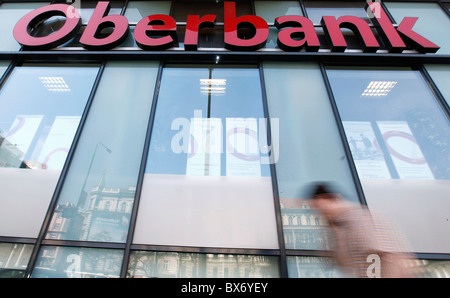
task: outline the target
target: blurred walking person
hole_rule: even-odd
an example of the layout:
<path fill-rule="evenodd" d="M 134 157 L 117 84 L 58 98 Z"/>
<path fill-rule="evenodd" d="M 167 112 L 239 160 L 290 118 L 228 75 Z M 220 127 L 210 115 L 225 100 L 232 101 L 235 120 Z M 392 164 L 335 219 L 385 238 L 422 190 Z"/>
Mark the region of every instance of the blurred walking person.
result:
<path fill-rule="evenodd" d="M 312 190 L 310 205 L 320 213 L 328 220 L 331 231 L 332 242 L 331 244 L 336 262 L 347 276 L 360 278 L 369 277 L 396 278 L 411 278 L 416 277 L 409 265 L 414 258 L 409 252 L 411 251 L 405 238 L 387 217 L 379 213 L 369 211 L 367 207 L 349 202 L 343 198 L 340 194 L 333 192 L 328 184 L 319 183 L 315 185 Z"/>

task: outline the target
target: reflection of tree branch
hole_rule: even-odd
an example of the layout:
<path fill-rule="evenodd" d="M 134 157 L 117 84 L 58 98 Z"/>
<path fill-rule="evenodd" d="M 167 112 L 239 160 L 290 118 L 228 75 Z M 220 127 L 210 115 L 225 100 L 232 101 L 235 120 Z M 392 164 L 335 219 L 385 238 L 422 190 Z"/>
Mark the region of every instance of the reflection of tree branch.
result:
<path fill-rule="evenodd" d="M 450 131 L 448 124 L 439 117 L 432 117 L 436 114 L 429 110 L 416 109 L 411 111 L 408 116 L 408 123 L 410 123 L 412 132 L 416 139 L 422 152 L 436 179 L 446 179 L 450 178 L 450 156 L 448 138 Z"/>

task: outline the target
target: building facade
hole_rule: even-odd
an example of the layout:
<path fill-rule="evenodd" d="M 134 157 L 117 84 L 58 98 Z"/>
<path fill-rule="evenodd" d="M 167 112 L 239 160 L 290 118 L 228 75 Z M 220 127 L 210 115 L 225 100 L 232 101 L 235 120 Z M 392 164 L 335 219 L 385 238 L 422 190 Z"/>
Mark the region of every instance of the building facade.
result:
<path fill-rule="evenodd" d="M 450 277 L 450 0 L 338 1 L 234 1 L 212 0 L 25 1 L 1 0 L 0 11 L 0 277 L 116 277 L 129 278 L 158 277 L 345 277 L 331 257 L 332 246 L 325 219 L 307 204 L 311 184 L 318 181 L 331 182 L 346 200 L 386 213 L 406 236 L 418 261 L 411 262 L 411 270 L 425 277 Z"/>

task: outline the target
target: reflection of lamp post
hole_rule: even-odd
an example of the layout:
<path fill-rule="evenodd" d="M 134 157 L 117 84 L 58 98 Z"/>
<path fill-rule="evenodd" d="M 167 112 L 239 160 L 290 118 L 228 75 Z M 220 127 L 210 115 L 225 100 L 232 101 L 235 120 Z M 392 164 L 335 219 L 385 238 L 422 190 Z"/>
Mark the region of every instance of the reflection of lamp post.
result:
<path fill-rule="evenodd" d="M 77 232 L 72 229 L 77 226 L 78 218 L 78 211 L 83 204 L 84 206 L 87 195 L 85 189 L 87 182 L 97 151 L 99 143 L 103 148 L 105 148 L 108 153 L 112 152 L 108 147 L 101 142 L 97 141 L 90 163 L 80 194 L 78 202 L 75 208 L 67 206 L 66 208 L 70 208 L 70 212 L 65 211 L 67 215 L 62 217 L 70 218 L 69 227 L 66 234 L 66 239 L 73 239 Z M 81 225 L 78 226 L 81 227 Z"/>
<path fill-rule="evenodd" d="M 99 143 L 110 155 L 112 153 L 112 149 L 111 151 L 106 145 L 105 146 L 102 142 L 98 141 L 95 147 L 93 155 L 91 159 L 90 163 L 83 185 L 81 189 L 80 196 L 79 201 L 78 199 L 77 209 L 84 204 L 87 196 L 87 191 L 86 193 L 85 189 L 90 172 L 97 152 L 98 147 Z"/>

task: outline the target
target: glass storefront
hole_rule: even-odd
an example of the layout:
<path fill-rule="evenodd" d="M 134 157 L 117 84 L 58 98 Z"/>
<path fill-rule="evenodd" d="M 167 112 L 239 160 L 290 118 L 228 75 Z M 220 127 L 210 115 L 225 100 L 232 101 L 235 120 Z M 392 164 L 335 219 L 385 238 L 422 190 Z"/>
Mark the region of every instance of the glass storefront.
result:
<path fill-rule="evenodd" d="M 340 68 L 328 67 L 327 72 L 352 154 L 364 191 L 368 206 L 374 209 L 381 210 L 395 219 L 410 241 L 414 251 L 429 252 L 448 252 L 449 243 L 446 238 L 450 206 L 447 199 L 450 188 L 450 158 L 447 143 L 450 139 L 450 129 L 448 117 L 442 109 L 419 71 L 406 68 Z M 430 237 L 431 230 L 435 237 Z"/>
<path fill-rule="evenodd" d="M 163 278 L 275 278 L 279 277 L 278 262 L 278 258 L 271 256 L 240 255 L 220 254 L 206 254 L 188 253 L 166 252 L 157 252 L 137 251 L 132 253 L 127 277 L 132 278 L 154 277 Z"/>
<path fill-rule="evenodd" d="M 267 138 L 258 68 L 253 67 L 177 66 L 167 65 L 163 71 L 146 169 L 144 177 L 134 243 L 221 247 L 278 248 L 269 163 L 265 148 L 267 148 Z"/>
<path fill-rule="evenodd" d="M 50 2 L 0 1 L 0 270 L 0 277 L 113 278 L 347 278 L 333 258 L 333 241 L 328 220 L 309 204 L 311 185 L 319 181 L 332 183 L 346 200 L 389 215 L 405 235 L 416 258 L 407 265 L 419 277 L 450 277 L 449 197 L 450 189 L 450 79 L 448 25 L 450 16 L 448 0 L 387 1 L 381 7 L 406 46 L 402 53 L 389 52 L 392 32 L 384 36 L 370 18 L 365 1 L 236 1 L 235 6 L 219 1 L 110 1 L 109 15 L 120 15 L 128 20 L 129 34 L 115 49 L 85 50 L 80 39 L 99 1 L 76 1 L 72 4 L 81 14 L 81 26 L 69 41 L 44 51 L 22 46 L 13 37 L 14 25 L 26 14 Z M 175 30 L 162 20 L 150 22 L 144 35 L 155 40 L 177 35 L 175 45 L 165 50 L 141 49 L 134 36 L 139 22 L 149 15 L 166 15 L 175 20 Z M 267 23 L 268 38 L 261 48 L 230 48 L 225 42 L 227 16 L 235 22 L 236 40 L 245 43 L 257 36 L 262 22 Z M 63 28 L 67 16 L 63 13 L 34 22 L 26 29 L 31 38 L 45 38 Z M 320 22 L 323 16 L 343 17 L 348 15 L 358 17 L 362 23 L 336 25 L 347 45 L 336 54 L 328 28 Z M 116 23 L 103 16 L 94 39 L 106 38 L 114 32 Z M 420 35 L 441 46 L 437 52 L 424 54 L 414 42 Z M 360 38 L 372 34 L 380 45 L 374 53 L 366 54 Z M 282 42 L 310 42 L 315 32 L 321 46 L 287 48 Z M 215 23 L 196 21 L 191 16 L 216 15 Z M 198 45 L 185 47 L 185 37 L 198 34 Z M 292 19 L 282 26 L 275 20 L 282 15 Z M 51 4 L 71 4 L 61 0 L 54 0 Z"/>
<path fill-rule="evenodd" d="M 74 156 L 62 189 L 47 232 L 46 239 L 55 239 L 112 242 L 125 242 L 132 210 L 148 121 L 157 71 L 157 64 L 153 62 L 126 63 L 120 62 L 109 62 L 106 66 L 102 75 L 102 79 L 98 87 Z"/>
<path fill-rule="evenodd" d="M 120 250 L 113 250 L 90 248 L 67 247 L 43 246 L 37 259 L 35 267 L 33 271 L 32 278 L 115 278 L 119 277 L 120 270 L 122 262 L 123 254 Z"/>
<path fill-rule="evenodd" d="M 37 237 L 51 199 L 79 125 L 99 69 L 98 65 L 25 64 L 15 67 L 0 91 L 0 143 L 0 186 L 2 190 L 0 214 L 0 234 L 4 236 Z"/>

